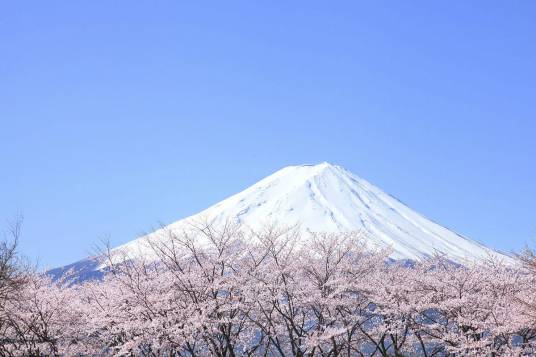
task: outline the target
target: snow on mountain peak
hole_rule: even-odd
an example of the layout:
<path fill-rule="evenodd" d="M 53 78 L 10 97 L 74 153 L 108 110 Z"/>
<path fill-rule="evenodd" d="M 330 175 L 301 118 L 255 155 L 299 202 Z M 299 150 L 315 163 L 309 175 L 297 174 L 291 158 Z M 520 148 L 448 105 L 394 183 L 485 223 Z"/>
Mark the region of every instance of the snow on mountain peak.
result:
<path fill-rule="evenodd" d="M 484 259 L 494 256 L 506 257 L 480 244 L 435 223 L 414 211 L 395 198 L 340 166 L 325 162 L 314 165 L 288 166 L 261 180 L 247 189 L 224 200 L 195 215 L 169 225 L 167 229 L 179 231 L 185 229 L 188 223 L 196 220 L 207 219 L 216 226 L 230 220 L 252 229 L 259 229 L 268 224 L 280 224 L 286 226 L 298 224 L 303 233 L 314 232 L 339 232 L 362 231 L 370 244 L 381 247 L 390 247 L 393 252 L 391 257 L 395 259 L 418 259 L 436 254 L 444 254 L 454 261 L 461 263 Z M 130 251 L 141 251 L 142 237 L 118 248 Z"/>

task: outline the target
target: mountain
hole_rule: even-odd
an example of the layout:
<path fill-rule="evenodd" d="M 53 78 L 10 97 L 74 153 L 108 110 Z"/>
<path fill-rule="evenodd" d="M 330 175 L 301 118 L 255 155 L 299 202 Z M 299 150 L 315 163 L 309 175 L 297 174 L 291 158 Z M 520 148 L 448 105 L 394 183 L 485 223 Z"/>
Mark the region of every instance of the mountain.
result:
<path fill-rule="evenodd" d="M 445 255 L 454 261 L 461 264 L 494 256 L 507 257 L 479 243 L 452 231 L 426 218 L 408 207 L 400 201 L 382 190 L 340 166 L 325 162 L 317 165 L 303 165 L 286 167 L 263 179 L 247 189 L 220 202 L 197 214 L 171 224 L 164 228 L 179 232 L 188 227 L 191 221 L 208 220 L 216 226 L 230 220 L 253 229 L 258 229 L 267 224 L 276 223 L 287 226 L 298 224 L 303 233 L 314 232 L 337 232 L 362 231 L 369 242 L 380 247 L 390 247 L 392 251 L 391 258 L 416 260 L 439 253 Z M 134 255 L 144 254 L 147 250 L 145 237 L 141 237 L 117 248 Z M 85 261 L 84 266 L 95 266 Z M 149 235 L 157 236 L 158 231 Z"/>
<path fill-rule="evenodd" d="M 438 253 L 444 254 L 458 262 L 485 258 L 498 253 L 481 244 L 460 235 L 426 218 L 408 207 L 397 199 L 342 167 L 325 162 L 317 165 L 288 166 L 267 177 L 241 192 L 222 201 L 195 215 L 171 224 L 165 228 L 177 231 L 182 230 L 188 222 L 205 219 L 217 225 L 230 220 L 253 229 L 258 229 L 269 223 L 278 223 L 284 225 L 299 224 L 303 232 L 320 232 L 363 231 L 371 242 L 380 246 L 390 246 L 393 250 L 392 259 L 418 259 Z M 118 248 L 135 252 L 143 241 L 143 236 Z"/>

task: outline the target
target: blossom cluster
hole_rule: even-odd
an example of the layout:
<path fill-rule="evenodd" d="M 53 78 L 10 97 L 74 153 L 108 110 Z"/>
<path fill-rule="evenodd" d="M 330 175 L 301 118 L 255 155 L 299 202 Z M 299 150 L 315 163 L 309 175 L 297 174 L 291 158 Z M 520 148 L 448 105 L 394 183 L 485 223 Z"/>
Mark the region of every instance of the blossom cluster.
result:
<path fill-rule="evenodd" d="M 108 251 L 106 273 L 102 279 L 73 284 L 67 277 L 58 282 L 43 274 L 31 274 L 20 288 L 13 291 L 10 299 L 4 299 L 0 307 L 0 356 L 61 356 L 336 356 L 512 356 L 533 355 L 536 344 L 536 271 L 526 264 L 511 264 L 493 260 L 460 266 L 443 257 L 434 257 L 418 262 L 399 262 L 388 260 L 389 251 L 369 249 L 359 233 L 318 234 L 306 239 L 298 235 L 297 230 L 268 228 L 261 232 L 245 233 L 231 224 L 218 229 L 207 226 L 188 233 L 166 232 L 166 238 L 147 242 L 152 251 L 151 258 L 130 258 L 117 251 Z"/>

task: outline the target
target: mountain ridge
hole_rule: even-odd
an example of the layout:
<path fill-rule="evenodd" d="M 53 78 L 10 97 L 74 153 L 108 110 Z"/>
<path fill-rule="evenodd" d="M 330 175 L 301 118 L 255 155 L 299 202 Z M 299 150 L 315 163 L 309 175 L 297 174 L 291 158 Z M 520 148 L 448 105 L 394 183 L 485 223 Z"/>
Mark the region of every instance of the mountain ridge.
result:
<path fill-rule="evenodd" d="M 338 232 L 363 231 L 370 243 L 380 247 L 392 248 L 392 259 L 420 259 L 436 254 L 442 254 L 459 263 L 485 259 L 491 255 L 504 255 L 477 242 L 438 224 L 410 208 L 397 198 L 387 193 L 341 166 L 325 162 L 318 164 L 312 164 L 288 166 L 277 171 L 240 192 L 225 199 L 196 214 L 165 226 L 172 231 L 181 231 L 187 223 L 202 217 L 215 226 L 230 221 L 255 230 L 270 222 L 289 226 L 298 224 L 303 233 L 318 232 Z M 116 248 L 134 252 L 140 248 L 145 236 Z"/>
<path fill-rule="evenodd" d="M 325 162 L 317 164 L 287 166 L 264 178 L 247 188 L 217 203 L 198 213 L 177 221 L 155 231 L 113 249 L 113 251 L 126 253 L 131 257 L 150 255 L 150 249 L 147 245 L 147 238 L 163 239 L 165 231 L 180 232 L 184 230 L 191 230 L 191 222 L 203 220 L 215 226 L 230 222 L 255 230 L 261 229 L 268 224 L 278 224 L 284 226 L 298 226 L 300 231 L 305 235 L 315 232 L 347 232 L 358 231 L 364 234 L 364 239 L 373 246 L 392 250 L 391 258 L 397 260 L 418 260 L 438 254 L 446 256 L 454 262 L 464 264 L 495 257 L 507 260 L 511 258 L 476 241 L 472 240 L 429 219 L 410 208 L 393 195 L 387 193 L 341 166 Z M 86 275 L 94 276 L 95 270 L 105 268 L 94 256 L 65 267 L 52 270 L 53 275 L 60 275 L 68 267 L 76 269 L 80 266 Z"/>

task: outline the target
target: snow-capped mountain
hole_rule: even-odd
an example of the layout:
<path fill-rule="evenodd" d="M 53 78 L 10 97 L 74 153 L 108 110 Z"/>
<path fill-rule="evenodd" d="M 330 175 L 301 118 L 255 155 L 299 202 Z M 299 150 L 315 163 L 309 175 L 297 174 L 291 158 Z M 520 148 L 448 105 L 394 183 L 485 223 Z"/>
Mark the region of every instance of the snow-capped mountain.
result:
<path fill-rule="evenodd" d="M 131 256 L 150 254 L 146 238 L 165 239 L 164 229 L 179 232 L 190 229 L 192 222 L 208 221 L 216 226 L 231 220 L 254 230 L 259 229 L 268 224 L 276 224 L 287 226 L 298 224 L 303 233 L 314 232 L 339 232 L 360 231 L 373 246 L 392 248 L 391 258 L 415 260 L 436 254 L 442 254 L 461 264 L 497 256 L 509 261 L 508 257 L 431 221 L 377 187 L 339 166 L 325 162 L 317 165 L 303 165 L 286 167 L 263 179 L 247 189 L 220 202 L 197 214 L 175 222 L 162 229 L 118 247 L 114 250 L 127 252 Z M 93 275 L 97 269 L 103 267 L 94 257 L 50 272 L 57 275 L 69 267 L 84 271 L 83 275 Z"/>
<path fill-rule="evenodd" d="M 303 233 L 312 232 L 338 232 L 359 231 L 364 232 L 367 240 L 378 247 L 391 247 L 393 259 L 417 259 L 439 253 L 447 256 L 452 260 L 460 263 L 487 258 L 498 253 L 477 242 L 462 236 L 420 215 L 392 196 L 354 174 L 339 166 L 325 162 L 317 165 L 303 165 L 286 167 L 263 179 L 247 189 L 224 200 L 195 215 L 176 222 L 165 228 L 174 231 L 185 230 L 191 221 L 208 220 L 216 226 L 230 220 L 255 230 L 271 223 L 286 225 L 298 224 Z M 144 251 L 145 238 L 143 237 L 116 248 L 137 254 Z"/>

